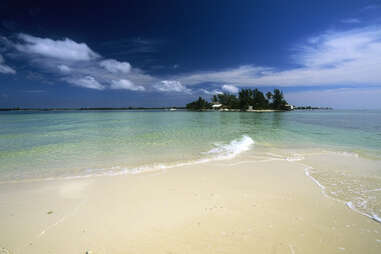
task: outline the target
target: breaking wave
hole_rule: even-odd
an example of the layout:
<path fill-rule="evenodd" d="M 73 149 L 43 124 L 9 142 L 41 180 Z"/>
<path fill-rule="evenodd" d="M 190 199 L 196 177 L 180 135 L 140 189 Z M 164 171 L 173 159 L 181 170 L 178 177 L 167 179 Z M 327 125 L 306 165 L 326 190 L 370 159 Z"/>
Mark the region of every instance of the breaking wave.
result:
<path fill-rule="evenodd" d="M 204 157 L 200 159 L 182 162 L 174 163 L 159 163 L 151 165 L 146 165 L 138 167 L 130 168 L 116 166 L 106 169 L 91 169 L 87 170 L 88 174 L 73 176 L 68 176 L 63 179 L 68 179 L 83 178 L 101 176 L 114 176 L 128 174 L 137 174 L 145 172 L 156 171 L 179 167 L 201 164 L 213 161 L 226 160 L 232 159 L 244 152 L 250 150 L 255 143 L 253 139 L 246 135 L 244 135 L 239 138 L 233 140 L 226 144 L 214 144 L 215 147 L 207 152 L 201 153 Z M 44 180 L 53 180 L 58 178 L 48 178 Z"/>

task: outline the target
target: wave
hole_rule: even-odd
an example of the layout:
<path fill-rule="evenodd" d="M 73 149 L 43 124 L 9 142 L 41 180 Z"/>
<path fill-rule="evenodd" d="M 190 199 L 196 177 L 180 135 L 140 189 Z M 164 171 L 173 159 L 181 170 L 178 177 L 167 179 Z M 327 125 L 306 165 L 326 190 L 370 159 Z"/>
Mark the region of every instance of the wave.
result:
<path fill-rule="evenodd" d="M 246 135 L 244 135 L 239 138 L 233 140 L 226 144 L 214 144 L 215 147 L 208 151 L 200 154 L 204 156 L 204 157 L 200 159 L 173 163 L 158 163 L 140 166 L 131 168 L 118 166 L 114 166 L 109 168 L 105 168 L 87 169 L 84 173 L 77 175 L 61 176 L 18 180 L 4 181 L 0 181 L 0 184 L 5 183 L 12 183 L 40 181 L 48 181 L 60 179 L 72 179 L 87 178 L 103 176 L 114 176 L 130 174 L 138 174 L 146 172 L 157 171 L 180 167 L 195 165 L 215 161 L 232 159 L 240 154 L 249 150 L 255 143 L 253 139 Z"/>
<path fill-rule="evenodd" d="M 84 178 L 100 176 L 113 176 L 129 174 L 137 174 L 147 172 L 169 169 L 179 167 L 189 166 L 194 165 L 201 164 L 214 161 L 225 160 L 233 159 L 240 154 L 249 150 L 255 143 L 253 139 L 245 134 L 239 138 L 233 140 L 229 143 L 225 144 L 215 144 L 215 147 L 207 152 L 201 153 L 207 157 L 201 159 L 182 162 L 174 163 L 159 163 L 151 165 L 146 165 L 138 167 L 130 168 L 126 168 L 118 166 L 106 169 L 98 169 L 88 170 L 89 174 L 74 176 L 68 176 L 63 179 L 69 179 Z M 47 180 L 53 180 L 58 178 L 48 178 Z"/>
<path fill-rule="evenodd" d="M 240 154 L 246 151 L 250 150 L 251 146 L 255 143 L 253 139 L 249 136 L 243 135 L 241 138 L 232 140 L 229 144 L 215 144 L 216 147 L 203 154 L 209 155 L 205 158 L 196 160 L 177 163 L 171 164 L 159 164 L 147 166 L 140 167 L 131 169 L 126 169 L 116 173 L 117 174 L 123 174 L 130 173 L 134 174 L 143 172 L 160 170 L 193 165 L 201 164 L 213 161 L 233 159 Z"/>
<path fill-rule="evenodd" d="M 233 140 L 228 144 L 224 145 L 218 145 L 214 148 L 207 152 L 207 154 L 211 155 L 215 155 L 214 159 L 216 160 L 231 159 L 235 157 L 239 154 L 243 152 L 248 151 L 253 144 L 255 143 L 253 139 L 248 136 L 244 135 L 239 139 Z"/>

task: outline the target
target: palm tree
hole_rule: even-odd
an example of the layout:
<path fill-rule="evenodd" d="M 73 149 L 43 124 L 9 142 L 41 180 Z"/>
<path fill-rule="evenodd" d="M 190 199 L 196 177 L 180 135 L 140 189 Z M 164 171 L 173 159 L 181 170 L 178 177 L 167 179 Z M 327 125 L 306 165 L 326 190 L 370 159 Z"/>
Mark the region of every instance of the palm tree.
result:
<path fill-rule="evenodd" d="M 239 99 L 240 109 L 244 111 L 246 111 L 251 104 L 252 106 L 252 91 L 249 89 L 242 89 L 239 93 Z"/>
<path fill-rule="evenodd" d="M 270 103 L 271 98 L 272 100 L 273 95 L 270 91 L 266 93 L 266 96 Z"/>
<path fill-rule="evenodd" d="M 273 109 L 281 110 L 285 109 L 285 105 L 288 103 L 284 100 L 283 93 L 283 92 L 278 89 L 274 89 L 274 93 L 272 97 L 273 98 L 273 102 L 272 105 Z"/>
<path fill-rule="evenodd" d="M 209 109 L 211 108 L 212 104 L 205 100 L 201 97 L 199 97 L 198 100 L 192 102 L 187 104 L 186 107 L 189 110 L 196 110 L 200 111 L 204 110 Z"/>

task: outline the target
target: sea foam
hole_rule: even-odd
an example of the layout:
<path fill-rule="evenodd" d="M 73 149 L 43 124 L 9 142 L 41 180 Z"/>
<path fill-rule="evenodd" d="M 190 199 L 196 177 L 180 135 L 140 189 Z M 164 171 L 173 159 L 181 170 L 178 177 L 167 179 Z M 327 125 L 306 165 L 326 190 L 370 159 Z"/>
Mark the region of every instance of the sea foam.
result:
<path fill-rule="evenodd" d="M 232 140 L 229 144 L 222 145 L 218 145 L 214 148 L 207 152 L 207 154 L 211 155 L 215 155 L 214 159 L 230 159 L 235 157 L 239 154 L 243 152 L 248 151 L 253 144 L 255 143 L 253 139 L 246 135 L 244 135 L 239 139 Z"/>
<path fill-rule="evenodd" d="M 83 178 L 99 176 L 112 176 L 128 174 L 137 174 L 145 172 L 164 170 L 173 168 L 177 167 L 181 167 L 195 165 L 215 161 L 232 159 L 244 152 L 250 150 L 255 143 L 253 139 L 247 135 L 243 135 L 242 137 L 233 140 L 227 144 L 215 144 L 215 147 L 207 152 L 202 153 L 205 157 L 195 160 L 181 162 L 175 163 L 158 163 L 151 165 L 146 165 L 132 168 L 128 168 L 116 166 L 108 169 L 104 169 L 88 170 L 88 174 L 84 175 L 76 176 L 71 176 L 65 177 L 65 179 L 78 178 Z"/>
<path fill-rule="evenodd" d="M 381 223 L 381 218 L 375 213 L 368 213 L 370 214 L 361 211 L 358 209 L 357 208 L 352 201 L 348 201 L 347 203 L 346 201 L 346 204 L 349 208 L 358 213 L 367 217 L 368 217 L 373 220 L 379 223 Z"/>
<path fill-rule="evenodd" d="M 368 200 L 364 200 L 359 204 L 357 204 L 353 201 L 344 201 L 347 207 L 354 211 L 375 221 L 379 223 L 381 223 L 381 217 L 377 214 L 375 212 L 369 211 L 361 211 L 364 210 L 359 208 L 366 208 L 366 203 L 367 205 Z M 310 171 L 313 167 L 308 167 L 304 169 L 306 175 L 315 183 L 319 186 L 324 196 L 328 197 L 340 202 L 343 202 L 343 200 L 339 200 L 331 194 L 335 194 L 333 192 L 329 192 L 326 190 L 326 186 L 325 186 L 319 182 L 316 178 L 312 176 Z M 379 191 L 379 189 L 374 189 L 376 190 L 371 190 L 367 192 L 374 191 Z M 331 195 L 327 194 L 330 193 Z M 366 192 L 368 191 L 363 191 Z"/>

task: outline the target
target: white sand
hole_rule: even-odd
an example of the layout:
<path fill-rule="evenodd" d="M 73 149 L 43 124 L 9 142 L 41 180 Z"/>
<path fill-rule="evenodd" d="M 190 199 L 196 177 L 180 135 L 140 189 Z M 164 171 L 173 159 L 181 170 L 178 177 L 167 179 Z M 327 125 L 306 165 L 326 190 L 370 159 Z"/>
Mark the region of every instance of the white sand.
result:
<path fill-rule="evenodd" d="M 94 253 L 254 253 L 381 253 L 381 225 L 352 211 L 342 203 L 325 197 L 317 185 L 312 182 L 304 173 L 304 166 L 290 161 L 275 161 L 257 162 L 245 160 L 241 157 L 233 160 L 216 162 L 170 169 L 166 171 L 122 176 L 89 178 L 72 180 L 40 181 L 28 183 L 18 183 L 0 184 L 0 253 L 39 253 L 84 253 L 88 250 Z"/>

